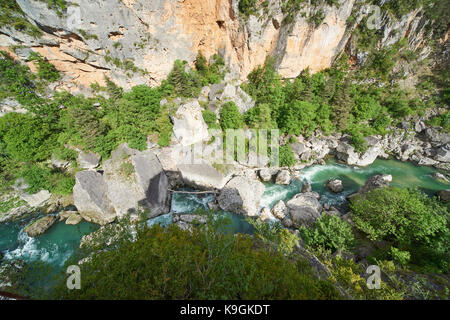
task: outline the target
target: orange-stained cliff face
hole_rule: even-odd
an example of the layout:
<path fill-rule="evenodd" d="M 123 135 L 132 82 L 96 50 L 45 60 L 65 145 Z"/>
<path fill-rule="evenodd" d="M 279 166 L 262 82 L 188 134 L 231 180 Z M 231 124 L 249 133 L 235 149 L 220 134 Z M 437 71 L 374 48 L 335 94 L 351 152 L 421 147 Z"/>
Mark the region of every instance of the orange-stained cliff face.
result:
<path fill-rule="evenodd" d="M 30 21 L 36 21 L 45 32 L 42 39 L 33 39 L 5 26 L 0 27 L 0 31 L 10 37 L 7 41 L 0 37 L 0 46 L 5 46 L 7 42 L 28 46 L 42 55 L 67 75 L 65 85 L 73 91 L 96 82 L 102 84 L 105 74 L 126 89 L 138 84 L 157 85 L 168 75 L 176 59 L 185 60 L 192 64 L 199 51 L 208 58 L 216 53 L 221 54 L 237 78 L 243 79 L 257 66 L 263 64 L 268 56 L 274 56 L 279 73 L 286 78 L 296 77 L 306 68 L 316 72 L 330 67 L 337 56 L 343 51 L 353 32 L 347 21 L 356 8 L 357 23 L 364 15 L 371 14 L 361 0 L 342 0 L 339 7 L 323 4 L 317 7 L 307 5 L 293 16 L 292 22 L 284 23 L 285 14 L 281 9 L 282 0 L 270 0 L 267 9 L 261 8 L 257 16 L 243 17 L 238 11 L 238 0 L 134 0 L 108 1 L 72 0 L 78 4 L 80 18 L 75 25 L 69 11 L 59 16 L 43 2 L 35 0 L 17 0 Z M 392 21 L 388 18 L 384 19 L 383 31 L 385 36 L 381 45 L 395 42 L 404 37 L 408 37 L 411 47 L 423 46 L 424 36 L 420 10 L 409 14 L 399 21 Z M 145 73 L 126 70 L 120 62 L 129 61 Z M 324 18 L 318 26 L 309 18 L 321 10 Z"/>

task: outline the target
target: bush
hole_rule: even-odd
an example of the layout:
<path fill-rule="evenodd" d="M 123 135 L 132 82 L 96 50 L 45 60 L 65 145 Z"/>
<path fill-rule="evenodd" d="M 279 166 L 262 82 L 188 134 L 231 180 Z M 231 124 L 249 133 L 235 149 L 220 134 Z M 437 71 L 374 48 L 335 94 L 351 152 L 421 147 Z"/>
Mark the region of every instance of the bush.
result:
<path fill-rule="evenodd" d="M 55 144 L 56 137 L 48 124 L 39 118 L 31 116 L 30 114 L 9 113 L 0 118 L 0 141 L 4 146 L 4 151 L 12 158 L 16 160 L 25 162 L 30 161 L 40 161 L 48 159 L 51 155 L 53 147 Z"/>
<path fill-rule="evenodd" d="M 200 76 L 191 70 L 187 71 L 185 70 L 189 68 L 186 61 L 175 60 L 174 66 L 167 79 L 168 83 L 173 87 L 173 91 L 176 96 L 189 97 L 197 97 L 200 93 L 201 88 L 202 84 L 202 80 Z"/>
<path fill-rule="evenodd" d="M 256 0 L 239 0 L 239 4 L 238 5 L 239 11 L 247 17 L 250 15 L 254 15 L 257 13 L 258 5 L 258 1 Z"/>
<path fill-rule="evenodd" d="M 243 118 L 234 102 L 228 102 L 224 104 L 223 104 L 220 110 L 220 125 L 223 131 L 227 130 L 228 129 L 239 129 L 243 127 L 244 121 L 243 123 Z"/>
<path fill-rule="evenodd" d="M 192 231 L 182 230 L 174 224 L 165 229 L 156 224 L 150 229 L 146 227 L 137 234 L 136 242 L 123 241 L 115 250 L 102 251 L 95 254 L 86 262 L 80 265 L 84 284 L 80 290 L 67 291 L 65 275 L 54 293 L 57 299 L 241 299 L 335 299 L 339 297 L 335 289 L 326 281 L 318 280 L 312 276 L 310 267 L 304 261 L 292 262 L 278 253 L 262 248 L 257 249 L 251 237 L 243 235 L 223 234 L 210 228 L 196 228 Z"/>
<path fill-rule="evenodd" d="M 411 256 L 409 252 L 407 251 L 402 251 L 394 247 L 391 247 L 391 252 L 390 252 L 392 259 L 401 265 L 404 266 L 408 264 L 410 260 Z"/>
<path fill-rule="evenodd" d="M 286 104 L 282 107 L 280 117 L 280 128 L 285 132 L 289 134 L 299 135 L 303 134 L 308 135 L 312 133 L 316 129 L 317 125 L 315 121 L 316 116 L 317 106 L 309 102 L 296 100 L 291 103 Z"/>
<path fill-rule="evenodd" d="M 297 235 L 291 233 L 278 222 L 272 223 L 265 222 L 260 219 L 255 220 L 251 218 L 247 218 L 246 221 L 252 225 L 254 229 L 254 236 L 262 240 L 266 244 L 284 255 L 289 255 L 292 253 L 295 246 L 299 240 Z"/>
<path fill-rule="evenodd" d="M 219 129 L 220 127 L 217 123 L 217 118 L 215 113 L 209 110 L 203 110 L 202 113 L 203 118 L 205 122 L 208 126 L 208 128 L 213 129 Z"/>
<path fill-rule="evenodd" d="M 337 250 L 342 251 L 348 251 L 354 247 L 355 241 L 351 226 L 346 222 L 342 220 L 337 216 L 333 215 L 324 215 L 318 219 L 315 225 L 311 228 L 301 227 L 300 232 L 303 240 L 306 245 L 313 248 L 321 247 L 327 250 L 334 252 Z"/>
<path fill-rule="evenodd" d="M 38 75 L 41 79 L 52 82 L 57 80 L 61 77 L 55 66 L 50 63 L 36 52 L 34 52 L 29 57 L 30 61 L 34 61 L 37 63 Z"/>
<path fill-rule="evenodd" d="M 29 186 L 27 192 L 31 193 L 35 193 L 41 190 L 47 190 L 54 194 L 59 195 L 67 195 L 71 194 L 74 186 L 75 182 L 74 178 L 68 174 L 53 170 L 43 165 L 37 164 L 32 165 L 28 165 L 20 172 L 20 176 L 24 178 L 26 182 Z"/>
<path fill-rule="evenodd" d="M 291 147 L 288 145 L 284 146 L 281 146 L 279 149 L 279 163 L 281 167 L 290 167 L 295 165 L 296 163 L 295 155 L 294 154 Z"/>
<path fill-rule="evenodd" d="M 357 228 L 366 234 L 369 239 L 375 241 L 388 241 L 397 247 L 404 248 L 411 253 L 411 264 L 422 267 L 429 267 L 442 271 L 447 269 L 449 258 L 448 238 L 449 234 L 448 224 L 449 220 L 449 214 L 446 207 L 433 198 L 431 198 L 417 190 L 413 190 L 393 188 L 384 188 L 374 190 L 364 195 L 360 195 L 353 198 L 350 206 L 352 211 L 352 218 Z"/>

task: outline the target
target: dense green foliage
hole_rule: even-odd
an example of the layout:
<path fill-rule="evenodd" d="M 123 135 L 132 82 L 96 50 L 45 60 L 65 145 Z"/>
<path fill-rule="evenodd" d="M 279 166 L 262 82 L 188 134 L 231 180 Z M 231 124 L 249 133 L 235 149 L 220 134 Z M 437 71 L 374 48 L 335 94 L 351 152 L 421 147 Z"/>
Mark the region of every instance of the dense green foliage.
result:
<path fill-rule="evenodd" d="M 329 282 L 316 279 L 307 263 L 299 258 L 292 261 L 249 236 L 219 233 L 212 226 L 195 228 L 192 232 L 184 231 L 173 225 L 165 229 L 157 225 L 150 229 L 146 227 L 138 233 L 136 242 L 123 241 L 116 249 L 103 251 L 91 256 L 90 260 L 80 266 L 83 277 L 83 284 L 81 290 L 68 291 L 64 279 L 55 293 L 55 298 L 64 299 L 338 299 L 339 295 Z"/>
<path fill-rule="evenodd" d="M 59 73 L 55 67 L 41 56 L 37 53 L 33 52 L 34 53 L 30 54 L 29 60 L 31 61 L 35 61 L 37 65 L 38 73 L 37 73 L 39 78 L 52 82 L 58 80 L 60 77 Z"/>
<path fill-rule="evenodd" d="M 173 69 L 169 75 L 168 74 L 167 82 L 171 87 L 172 91 L 176 96 L 187 97 L 198 97 L 203 86 L 220 82 L 224 75 L 224 60 L 217 54 L 212 56 L 209 64 L 203 55 L 199 53 L 196 59 L 196 64 L 195 62 L 196 69 L 190 69 L 186 61 L 175 60 Z"/>
<path fill-rule="evenodd" d="M 330 250 L 333 252 L 337 250 L 342 251 L 347 251 L 355 245 L 354 237 L 352 229 L 350 225 L 335 215 L 324 215 L 319 219 L 312 228 L 301 227 L 300 232 L 303 240 L 306 245 L 313 248 L 321 247 L 325 249 Z"/>
<path fill-rule="evenodd" d="M 354 84 L 353 77 L 360 77 L 362 73 L 353 73 L 348 71 L 347 58 L 345 54 L 337 64 L 331 69 L 310 75 L 308 70 L 304 71 L 299 77 L 291 80 L 282 81 L 281 77 L 276 73 L 273 60 L 269 58 L 264 66 L 258 67 L 248 75 L 248 83 L 241 85 L 256 101 L 256 106 L 248 111 L 244 116 L 246 124 L 252 128 L 279 128 L 283 133 L 308 136 L 318 129 L 327 134 L 338 131 L 350 134 L 352 143 L 357 151 L 362 152 L 366 151 L 366 142 L 364 138 L 371 135 L 386 134 L 388 126 L 404 117 L 420 113 L 427 108 L 425 104 L 416 96 L 395 86 L 387 86 L 379 87 L 371 85 Z M 376 57 L 384 57 L 385 53 L 379 52 L 374 54 L 373 62 L 369 70 L 382 70 L 381 64 L 386 67 L 386 71 L 381 73 L 388 75 L 393 66 Z M 389 52 L 396 52 L 397 47 L 393 46 Z"/>
<path fill-rule="evenodd" d="M 205 122 L 208 126 L 208 128 L 213 129 L 219 129 L 220 127 L 218 123 L 217 122 L 217 117 L 215 113 L 207 109 L 202 111 L 202 115 Z"/>
<path fill-rule="evenodd" d="M 293 253 L 295 245 L 299 242 L 298 236 L 290 232 L 285 228 L 278 222 L 274 222 L 276 223 L 262 221 L 261 219 L 254 220 L 253 218 L 247 218 L 246 221 L 250 223 L 254 228 L 254 237 L 255 237 L 261 240 L 267 245 L 273 249 L 287 256 Z"/>
<path fill-rule="evenodd" d="M 443 272 L 448 272 L 449 251 L 449 221 L 450 217 L 447 208 L 434 199 L 416 190 L 412 190 L 393 188 L 383 188 L 374 190 L 364 195 L 358 196 L 353 199 L 351 205 L 353 221 L 358 229 L 365 233 L 371 241 L 387 241 L 397 248 L 392 251 L 395 259 L 399 260 L 400 254 L 397 249 L 411 253 L 411 264 L 427 269 Z M 405 261 L 406 254 L 402 254 L 401 260 Z"/>
<path fill-rule="evenodd" d="M 227 130 L 228 129 L 238 129 L 242 128 L 244 123 L 243 120 L 242 116 L 234 102 L 227 102 L 221 106 L 220 113 L 220 125 L 223 131 Z"/>
<path fill-rule="evenodd" d="M 166 146 L 170 143 L 172 131 L 170 116 L 175 112 L 173 99 L 178 96 L 190 97 L 197 95 L 203 85 L 219 82 L 223 74 L 223 60 L 215 54 L 209 64 L 200 54 L 197 59 L 198 70 L 191 70 L 185 63 L 177 61 L 167 80 L 158 87 L 152 88 L 142 85 L 136 86 L 126 93 L 111 81 L 106 78 L 106 88 L 97 87 L 97 91 L 106 91 L 110 98 L 96 96 L 92 98 L 72 95 L 66 92 L 57 92 L 52 99 L 43 99 L 47 82 L 59 79 L 59 74 L 53 65 L 37 54 L 31 54 L 31 60 L 37 64 L 37 74 L 32 74 L 27 67 L 13 61 L 6 52 L 1 52 L 0 61 L 0 98 L 12 97 L 34 114 L 10 113 L 0 119 L 0 179 L 4 188 L 18 177 L 24 177 L 30 186 L 30 191 L 36 191 L 42 188 L 58 194 L 69 194 L 73 184 L 73 170 L 69 173 L 60 172 L 47 164 L 52 157 L 61 160 L 75 161 L 76 157 L 75 147 L 85 151 L 93 151 L 99 153 L 105 160 L 121 142 L 127 142 L 130 147 L 140 150 L 147 148 L 147 138 L 156 139 L 160 145 Z M 162 99 L 167 99 L 166 105 L 159 104 Z M 232 114 L 229 121 L 233 121 Z"/>
<path fill-rule="evenodd" d="M 295 156 L 292 149 L 289 145 L 285 145 L 287 146 L 281 146 L 279 149 L 279 165 L 282 167 L 287 167 L 294 166 L 296 162 Z"/>

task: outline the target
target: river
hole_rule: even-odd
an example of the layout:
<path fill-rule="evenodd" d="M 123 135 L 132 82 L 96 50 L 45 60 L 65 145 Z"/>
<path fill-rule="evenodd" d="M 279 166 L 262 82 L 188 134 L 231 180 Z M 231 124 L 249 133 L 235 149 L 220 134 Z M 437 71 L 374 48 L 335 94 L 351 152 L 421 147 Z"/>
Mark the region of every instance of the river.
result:
<path fill-rule="evenodd" d="M 351 167 L 329 160 L 325 166 L 316 165 L 303 169 L 300 177 L 301 181 L 295 180 L 288 186 L 277 185 L 272 183 L 265 183 L 266 189 L 261 202 L 261 207 L 271 207 L 280 200 L 287 201 L 301 191 L 302 181 L 307 181 L 311 184 L 313 190 L 321 195 L 321 202 L 326 202 L 340 207 L 344 205 L 346 196 L 357 191 L 365 182 L 368 178 L 376 174 L 390 174 L 394 177 L 391 185 L 403 188 L 418 188 L 432 196 L 436 191 L 450 188 L 450 184 L 441 182 L 430 175 L 438 171 L 429 167 L 417 166 L 411 163 L 392 160 L 377 160 L 371 165 L 364 168 Z M 99 227 L 85 221 L 75 226 L 67 225 L 63 222 L 58 222 L 54 225 L 44 234 L 36 238 L 30 238 L 22 231 L 32 218 L 36 218 L 40 213 L 36 213 L 34 217 L 29 217 L 19 221 L 0 224 L 0 248 L 5 260 L 20 259 L 30 263 L 41 261 L 48 264 L 55 269 L 60 269 L 66 260 L 76 252 L 82 236 L 95 230 Z M 207 209 L 207 204 L 215 198 L 211 195 L 173 194 L 171 213 L 149 220 L 147 225 L 158 223 L 166 225 L 172 222 L 173 213 L 191 213 L 200 208 Z M 252 228 L 242 216 L 221 212 L 231 218 L 231 229 L 235 232 L 252 233 Z M 329 179 L 339 179 L 343 181 L 344 191 L 339 194 L 330 193 L 324 186 Z"/>

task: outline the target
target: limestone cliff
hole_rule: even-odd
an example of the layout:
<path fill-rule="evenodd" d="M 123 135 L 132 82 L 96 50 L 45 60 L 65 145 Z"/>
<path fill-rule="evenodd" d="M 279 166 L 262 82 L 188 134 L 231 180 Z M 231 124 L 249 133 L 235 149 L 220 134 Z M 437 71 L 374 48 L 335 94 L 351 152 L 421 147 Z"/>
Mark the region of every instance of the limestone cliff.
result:
<path fill-rule="evenodd" d="M 306 1 L 301 10 L 290 12 L 283 11 L 283 0 L 269 0 L 266 7 L 261 3 L 257 14 L 245 16 L 238 11 L 239 0 L 126 0 L 112 1 L 70 0 L 64 9 L 49 8 L 46 2 L 35 0 L 16 0 L 27 19 L 42 30 L 42 36 L 34 38 L 8 25 L 0 25 L 0 49 L 12 45 L 30 47 L 46 58 L 66 75 L 59 87 L 74 92 L 88 88 L 93 83 L 104 84 L 104 74 L 126 89 L 138 84 L 157 85 L 169 73 L 176 59 L 185 60 L 192 64 L 199 50 L 207 57 L 217 53 L 223 56 L 229 67 L 239 78 L 244 79 L 253 68 L 264 63 L 268 56 L 274 56 L 279 73 L 286 78 L 296 77 L 303 70 L 309 67 L 314 72 L 330 67 L 335 59 L 348 45 L 355 26 L 366 16 L 373 13 L 363 0 L 341 0 L 338 5 L 328 5 L 326 1 L 314 6 Z M 379 27 L 383 30 L 383 38 L 379 46 L 391 44 L 402 38 L 407 38 L 411 49 L 422 49 L 422 55 L 426 56 L 428 51 L 425 41 L 425 21 L 421 10 L 416 10 L 399 19 L 395 19 L 385 14 Z M 317 15 L 322 16 L 320 21 L 310 18 Z M 26 60 L 27 54 L 17 57 Z"/>

